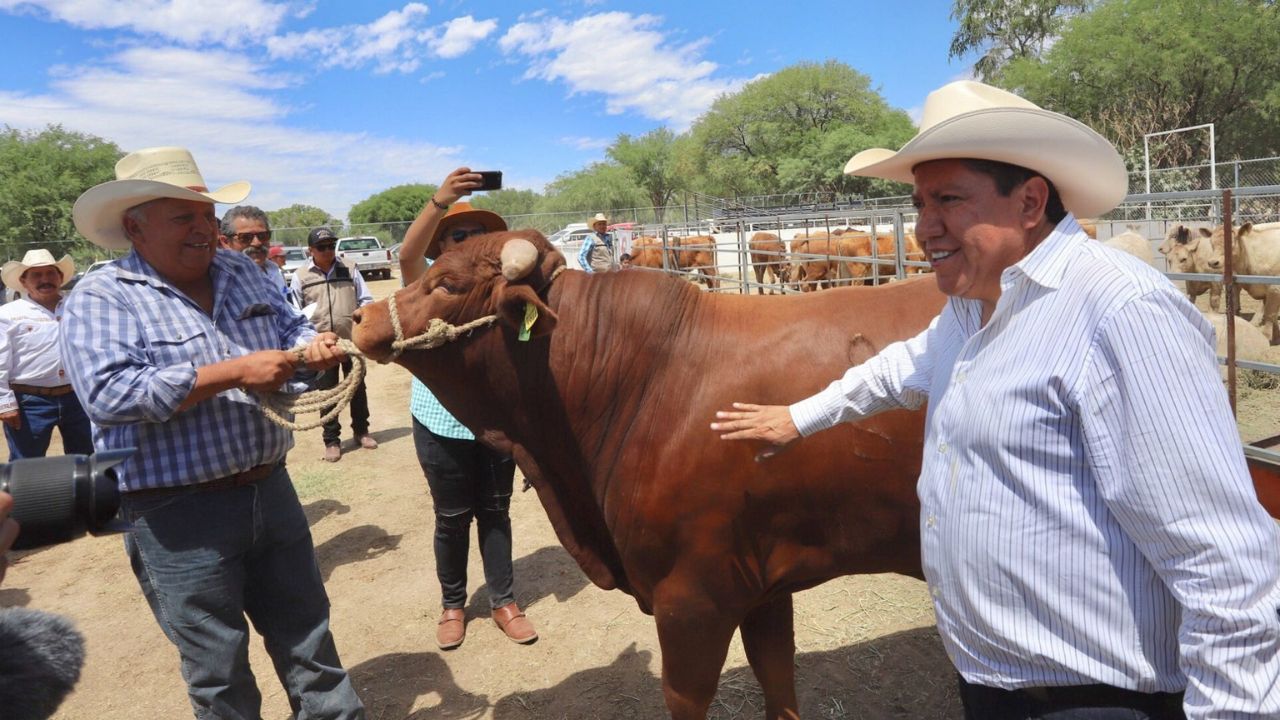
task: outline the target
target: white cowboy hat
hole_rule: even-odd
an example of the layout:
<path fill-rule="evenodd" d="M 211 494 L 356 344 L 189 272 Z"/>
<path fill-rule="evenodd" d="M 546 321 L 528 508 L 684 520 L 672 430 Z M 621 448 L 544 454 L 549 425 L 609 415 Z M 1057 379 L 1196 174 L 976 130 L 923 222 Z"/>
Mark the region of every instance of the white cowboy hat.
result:
<path fill-rule="evenodd" d="M 588 226 L 593 226 L 598 223 L 601 222 L 608 224 L 609 220 L 603 213 L 597 213 L 588 222 Z"/>
<path fill-rule="evenodd" d="M 1043 175 L 1055 185 L 1066 209 L 1079 217 L 1097 217 L 1113 209 L 1128 192 L 1128 177 L 1124 162 L 1110 142 L 1089 127 L 1069 117 L 1043 109 L 1016 95 L 979 82 L 958 80 L 930 93 L 925 103 L 918 134 L 896 152 L 876 147 L 855 154 L 844 167 L 845 174 L 883 178 L 912 184 L 914 167 L 923 162 L 945 159 L 976 159 L 997 161 L 1024 167 Z"/>
<path fill-rule="evenodd" d="M 0 269 L 0 279 L 6 287 L 19 292 L 26 292 L 21 283 L 21 277 L 29 269 L 35 267 L 54 266 L 62 273 L 62 285 L 70 281 L 75 273 L 75 265 L 70 255 L 65 255 L 59 260 L 55 261 L 53 256 L 47 249 L 36 249 L 27 251 L 21 261 L 7 261 Z"/>
<path fill-rule="evenodd" d="M 77 229 L 92 242 L 107 249 L 122 250 L 130 248 L 130 242 L 123 230 L 122 217 L 129 208 L 157 198 L 173 198 L 215 203 L 231 204 L 238 203 L 247 197 L 251 186 L 245 181 L 233 182 L 210 193 L 190 152 L 181 147 L 155 147 L 130 153 L 117 162 L 115 169 L 117 179 L 100 184 L 84 192 L 73 206 L 73 219 Z"/>

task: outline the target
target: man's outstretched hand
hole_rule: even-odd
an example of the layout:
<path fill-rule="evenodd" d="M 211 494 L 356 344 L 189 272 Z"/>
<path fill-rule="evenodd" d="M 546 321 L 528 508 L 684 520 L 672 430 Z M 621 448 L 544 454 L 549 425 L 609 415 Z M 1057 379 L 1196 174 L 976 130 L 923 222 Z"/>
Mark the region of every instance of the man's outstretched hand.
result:
<path fill-rule="evenodd" d="M 711 424 L 711 429 L 721 433 L 720 437 L 724 440 L 759 440 L 770 444 L 756 456 L 758 462 L 775 456 L 800 437 L 799 433 L 792 419 L 788 406 L 759 405 L 734 402 L 732 410 L 723 410 L 716 413 L 717 422 Z"/>

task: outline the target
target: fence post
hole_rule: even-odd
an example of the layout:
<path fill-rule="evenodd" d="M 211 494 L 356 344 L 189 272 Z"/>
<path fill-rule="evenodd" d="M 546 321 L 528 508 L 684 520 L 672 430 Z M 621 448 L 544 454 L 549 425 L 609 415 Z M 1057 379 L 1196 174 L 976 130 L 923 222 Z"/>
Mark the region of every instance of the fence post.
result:
<path fill-rule="evenodd" d="M 1237 410 L 1237 386 L 1235 317 L 1238 311 L 1233 264 L 1232 190 L 1228 189 L 1223 192 L 1222 206 L 1223 210 L 1224 261 L 1223 291 L 1226 296 L 1226 324 L 1227 344 L 1226 353 L 1228 390 L 1230 406 L 1234 417 Z"/>

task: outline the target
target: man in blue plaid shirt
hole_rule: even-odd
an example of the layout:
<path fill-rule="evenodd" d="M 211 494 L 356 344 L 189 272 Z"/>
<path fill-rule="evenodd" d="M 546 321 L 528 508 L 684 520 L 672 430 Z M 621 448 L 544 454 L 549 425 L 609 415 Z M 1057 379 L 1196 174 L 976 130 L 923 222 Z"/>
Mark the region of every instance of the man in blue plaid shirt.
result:
<path fill-rule="evenodd" d="M 291 432 L 265 420 L 254 393 L 278 391 L 304 364 L 313 371 L 334 366 L 344 358 L 332 333 L 318 334 L 247 256 L 219 248 L 214 202 L 236 203 L 248 195 L 248 183 L 238 182 L 209 193 L 189 152 L 180 148 L 152 148 L 127 155 L 116 165 L 117 180 L 92 187 L 77 200 L 73 215 L 79 231 L 102 248 L 132 251 L 102 270 L 87 276 L 67 302 L 61 346 L 70 379 L 92 420 L 95 449 L 138 448 L 118 469 L 123 512 L 134 528 L 124 541 L 134 572 L 161 627 L 178 649 L 196 718 L 259 718 L 262 698 L 248 663 L 249 619 L 262 637 L 297 718 L 364 718 L 363 707 L 339 659 L 329 627 L 329 607 L 307 522 L 283 462 L 293 443 Z"/>

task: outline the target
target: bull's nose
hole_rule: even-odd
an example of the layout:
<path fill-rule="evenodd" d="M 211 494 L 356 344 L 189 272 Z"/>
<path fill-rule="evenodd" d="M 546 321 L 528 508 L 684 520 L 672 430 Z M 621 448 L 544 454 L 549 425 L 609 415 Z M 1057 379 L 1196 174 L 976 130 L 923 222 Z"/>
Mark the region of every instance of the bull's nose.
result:
<path fill-rule="evenodd" d="M 363 313 L 363 308 L 357 308 L 352 315 L 352 319 L 355 324 L 359 324 L 361 321 Z"/>

